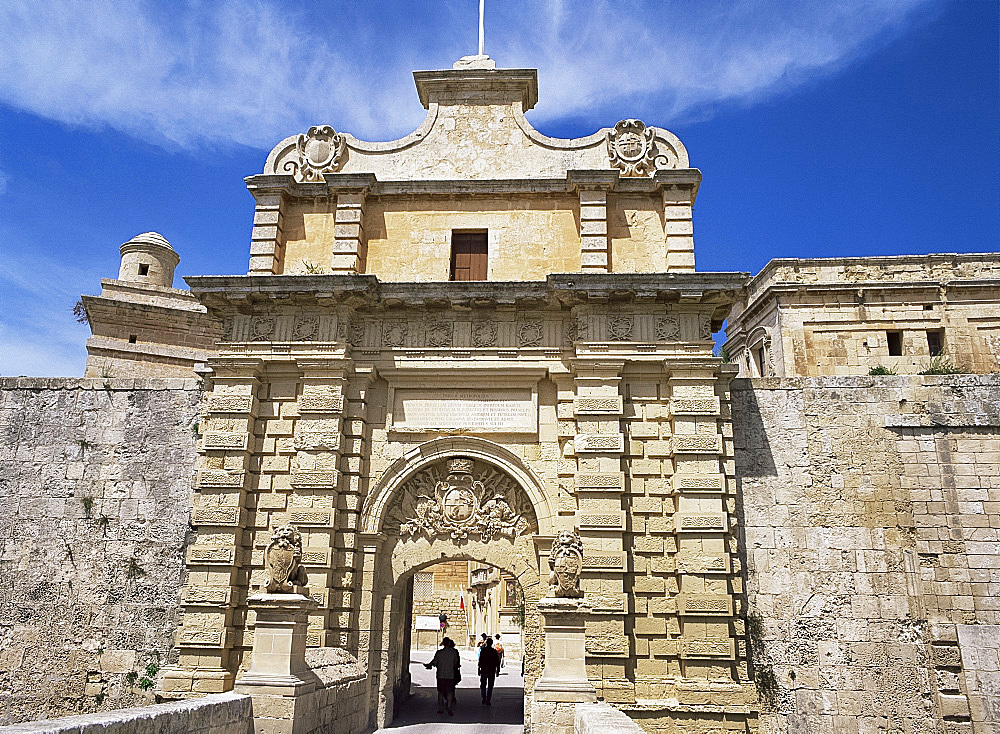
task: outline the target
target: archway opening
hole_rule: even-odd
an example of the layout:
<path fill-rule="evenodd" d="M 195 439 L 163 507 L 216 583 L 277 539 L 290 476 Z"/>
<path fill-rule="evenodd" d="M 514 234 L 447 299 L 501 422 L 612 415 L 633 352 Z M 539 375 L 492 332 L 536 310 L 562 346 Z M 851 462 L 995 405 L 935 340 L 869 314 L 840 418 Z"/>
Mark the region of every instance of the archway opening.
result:
<path fill-rule="evenodd" d="M 393 721 L 386 731 L 406 732 L 409 727 L 425 727 L 436 722 L 475 725 L 498 725 L 497 731 L 519 731 L 524 724 L 524 667 L 525 596 L 519 581 L 511 571 L 481 561 L 452 559 L 430 564 L 416 571 L 401 583 L 399 591 L 403 621 L 398 647 L 402 660 L 395 668 Z M 461 661 L 461 681 L 456 685 L 454 713 L 449 715 L 447 703 L 440 712 L 436 668 L 426 669 L 446 637 L 454 641 Z M 478 673 L 478 659 L 485 635 L 490 638 L 492 647 L 502 654 L 502 667 L 484 693 Z"/>

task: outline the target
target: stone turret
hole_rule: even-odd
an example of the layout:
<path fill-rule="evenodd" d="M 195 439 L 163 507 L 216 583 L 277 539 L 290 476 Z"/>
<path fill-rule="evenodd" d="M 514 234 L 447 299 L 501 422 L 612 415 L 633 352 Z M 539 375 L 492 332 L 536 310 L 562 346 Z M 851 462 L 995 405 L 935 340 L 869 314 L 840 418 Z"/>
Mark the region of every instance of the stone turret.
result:
<path fill-rule="evenodd" d="M 88 355 L 85 377 L 194 377 L 194 365 L 206 361 L 213 353 L 221 333 L 220 325 L 210 317 L 188 290 L 172 288 L 174 272 L 180 258 L 168 241 L 157 232 L 143 232 L 120 246 L 121 261 L 118 279 L 101 279 L 102 290 L 99 296 L 83 295 L 82 300 L 92 333 L 87 342 Z"/>
<path fill-rule="evenodd" d="M 139 234 L 120 246 L 121 259 L 119 280 L 165 287 L 172 287 L 174 270 L 179 262 L 179 257 L 170 244 L 161 234 L 152 231 Z"/>

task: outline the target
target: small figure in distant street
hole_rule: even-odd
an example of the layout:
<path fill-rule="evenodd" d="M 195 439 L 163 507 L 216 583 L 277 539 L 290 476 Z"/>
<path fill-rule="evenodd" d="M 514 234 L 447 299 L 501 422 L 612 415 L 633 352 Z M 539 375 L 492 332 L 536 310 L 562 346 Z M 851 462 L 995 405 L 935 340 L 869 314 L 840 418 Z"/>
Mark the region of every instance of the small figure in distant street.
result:
<path fill-rule="evenodd" d="M 501 636 L 499 632 L 495 636 L 494 648 L 498 654 L 500 662 L 500 668 L 505 667 L 505 657 L 504 648 L 501 641 Z"/>
<path fill-rule="evenodd" d="M 494 648 L 492 638 L 487 637 L 479 655 L 478 670 L 481 682 L 482 704 L 486 706 L 490 706 L 496 676 L 500 667 L 500 656 Z"/>

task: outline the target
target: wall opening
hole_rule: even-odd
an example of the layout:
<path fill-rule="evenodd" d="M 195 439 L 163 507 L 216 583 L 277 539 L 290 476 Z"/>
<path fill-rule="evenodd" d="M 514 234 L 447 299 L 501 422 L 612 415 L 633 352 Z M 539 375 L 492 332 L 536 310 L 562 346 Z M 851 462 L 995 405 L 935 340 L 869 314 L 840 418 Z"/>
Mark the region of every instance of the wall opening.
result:
<path fill-rule="evenodd" d="M 488 263 L 488 234 L 486 230 L 474 232 L 466 232 L 452 231 L 452 242 L 450 280 L 455 281 L 482 281 L 487 279 Z"/>
<path fill-rule="evenodd" d="M 937 356 L 943 353 L 944 347 L 943 330 L 928 330 L 926 334 L 928 347 L 930 356 Z"/>
<path fill-rule="evenodd" d="M 887 331 L 886 334 L 889 356 L 902 356 L 903 350 L 902 331 Z"/>
<path fill-rule="evenodd" d="M 143 276 L 147 276 L 149 272 L 149 264 L 140 263 L 138 266 L 138 275 Z"/>
<path fill-rule="evenodd" d="M 405 636 L 399 648 L 404 656 L 394 688 L 394 717 L 390 728 L 439 723 L 524 725 L 523 650 L 524 603 L 522 593 L 513 574 L 498 567 L 473 560 L 445 560 L 417 571 L 405 584 L 403 606 L 407 613 Z M 454 715 L 447 714 L 447 706 L 439 713 L 439 700 L 435 668 L 427 669 L 426 664 L 433 660 L 445 637 L 454 641 L 460 658 L 461 680 L 456 687 Z M 502 645 L 502 668 L 494 679 L 489 706 L 483 703 L 483 691 L 478 673 L 478 658 L 484 634 L 489 635 L 493 646 Z"/>

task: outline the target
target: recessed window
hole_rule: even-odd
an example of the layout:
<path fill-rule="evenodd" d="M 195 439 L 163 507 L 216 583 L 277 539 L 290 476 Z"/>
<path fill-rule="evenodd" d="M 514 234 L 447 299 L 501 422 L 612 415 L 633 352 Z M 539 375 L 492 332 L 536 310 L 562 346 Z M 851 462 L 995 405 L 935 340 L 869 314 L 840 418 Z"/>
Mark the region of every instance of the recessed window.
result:
<path fill-rule="evenodd" d="M 929 311 L 933 310 L 933 305 L 931 304 L 923 304 L 922 308 L 923 308 L 924 311 Z"/>
<path fill-rule="evenodd" d="M 140 263 L 138 266 L 138 273 L 140 276 L 144 276 L 148 275 L 149 269 L 149 264 Z"/>
<path fill-rule="evenodd" d="M 135 344 L 137 340 L 137 336 L 135 335 L 130 335 L 128 341 L 131 344 Z"/>
<path fill-rule="evenodd" d="M 764 347 L 760 345 L 754 352 L 756 359 L 759 375 L 763 377 L 767 376 L 765 352 Z"/>
<path fill-rule="evenodd" d="M 902 356 L 902 331 L 887 331 L 886 333 L 889 356 Z"/>
<path fill-rule="evenodd" d="M 943 351 L 944 346 L 943 341 L 943 331 L 939 330 L 927 330 L 927 340 L 929 352 L 931 356 L 939 356 Z"/>
<path fill-rule="evenodd" d="M 453 232 L 451 257 L 450 280 L 455 281 L 479 281 L 487 279 L 487 266 L 488 262 L 487 243 L 488 239 L 486 231 L 480 232 Z"/>

